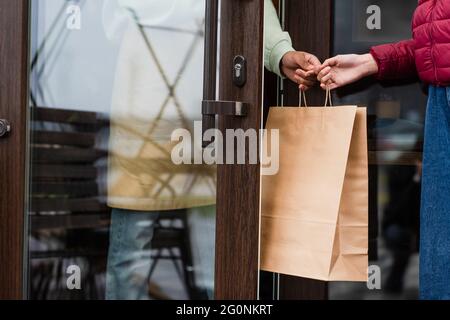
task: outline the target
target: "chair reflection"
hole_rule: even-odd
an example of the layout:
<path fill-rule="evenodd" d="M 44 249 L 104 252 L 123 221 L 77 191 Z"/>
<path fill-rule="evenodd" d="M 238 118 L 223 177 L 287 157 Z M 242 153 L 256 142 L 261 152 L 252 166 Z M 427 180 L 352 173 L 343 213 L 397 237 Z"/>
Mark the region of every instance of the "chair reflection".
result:
<path fill-rule="evenodd" d="M 108 135 L 109 123 L 103 115 L 90 112 L 75 111 L 45 108 L 32 108 L 31 158 L 32 170 L 30 209 L 30 299 L 103 299 L 109 237 L 110 209 L 106 204 L 105 189 L 105 177 L 108 152 L 101 145 L 101 141 Z M 148 275 L 150 297 L 154 299 L 171 299 L 170 295 L 165 293 L 157 284 L 155 271 L 162 260 L 171 261 L 187 296 L 192 299 L 205 299 L 206 293 L 197 288 L 194 274 L 189 229 L 186 213 L 181 210 L 171 214 L 165 215 L 158 220 L 152 245 L 152 265 Z M 66 270 L 69 265 L 79 265 L 83 271 L 81 290 L 67 291 L 66 281 L 67 277 Z"/>

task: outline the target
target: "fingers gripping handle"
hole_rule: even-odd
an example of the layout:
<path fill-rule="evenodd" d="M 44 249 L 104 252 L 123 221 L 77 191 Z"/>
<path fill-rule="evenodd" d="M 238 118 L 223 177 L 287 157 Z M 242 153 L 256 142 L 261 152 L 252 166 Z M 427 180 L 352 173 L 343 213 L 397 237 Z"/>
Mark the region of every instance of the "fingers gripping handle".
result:
<path fill-rule="evenodd" d="M 306 94 L 305 91 L 301 90 L 299 90 L 299 107 L 301 107 L 304 105 L 305 107 L 309 107 L 308 106 L 306 98 Z M 326 97 L 324 105 L 324 107 L 328 107 L 328 106 L 332 107 L 333 106 L 331 90 L 328 88 L 327 87 L 326 93 Z"/>

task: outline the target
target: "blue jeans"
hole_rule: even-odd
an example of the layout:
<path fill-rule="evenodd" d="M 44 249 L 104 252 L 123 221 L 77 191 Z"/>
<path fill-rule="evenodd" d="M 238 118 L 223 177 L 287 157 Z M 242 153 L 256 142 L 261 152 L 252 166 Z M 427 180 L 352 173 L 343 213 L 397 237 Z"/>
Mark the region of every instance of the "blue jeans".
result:
<path fill-rule="evenodd" d="M 112 209 L 110 233 L 110 240 L 106 278 L 106 300 L 150 300 L 148 289 L 148 277 L 152 262 L 151 252 L 153 236 L 155 228 L 155 222 L 167 212 L 135 212 L 128 210 Z M 193 258 L 196 286 L 205 290 L 212 298 L 214 273 L 215 206 L 186 209 L 186 214 L 188 218 L 191 236 L 190 243 Z"/>
<path fill-rule="evenodd" d="M 151 264 L 151 242 L 153 238 L 154 229 L 154 225 L 159 216 L 159 212 L 136 212 L 125 210 L 113 209 L 111 218 L 110 239 L 106 280 L 106 300 L 144 300 L 148 299 L 148 284 L 147 279 Z"/>
<path fill-rule="evenodd" d="M 422 197 L 421 207 L 420 248 L 420 298 L 425 300 L 434 299 L 450 299 L 450 87 L 446 88 L 430 86 L 425 128 L 425 140 L 423 164 Z"/>

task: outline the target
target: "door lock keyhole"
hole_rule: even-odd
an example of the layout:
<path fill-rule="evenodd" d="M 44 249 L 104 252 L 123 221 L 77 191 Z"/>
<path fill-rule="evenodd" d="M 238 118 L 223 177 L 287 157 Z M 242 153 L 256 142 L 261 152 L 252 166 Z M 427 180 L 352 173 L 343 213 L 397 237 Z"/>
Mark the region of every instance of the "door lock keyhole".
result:
<path fill-rule="evenodd" d="M 0 119 L 0 138 L 4 137 L 11 131 L 11 127 L 8 121 L 4 119 Z"/>
<path fill-rule="evenodd" d="M 243 87 L 245 84 L 247 80 L 247 65 L 245 57 L 239 55 L 234 58 L 233 65 L 233 83 L 238 87 Z"/>

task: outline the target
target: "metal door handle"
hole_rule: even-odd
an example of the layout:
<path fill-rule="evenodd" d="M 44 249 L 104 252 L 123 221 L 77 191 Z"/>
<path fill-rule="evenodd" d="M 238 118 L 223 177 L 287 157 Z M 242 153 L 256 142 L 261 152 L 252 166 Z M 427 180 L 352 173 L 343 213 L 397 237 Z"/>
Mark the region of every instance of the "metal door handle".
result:
<path fill-rule="evenodd" d="M 202 114 L 210 116 L 214 115 L 237 116 L 242 117 L 247 115 L 248 106 L 246 103 L 234 101 L 213 101 L 207 100 L 202 102 Z"/>
<path fill-rule="evenodd" d="M 245 117 L 248 111 L 248 104 L 246 103 L 234 101 L 222 101 L 206 100 L 202 102 L 203 128 L 203 137 L 207 130 L 215 128 L 215 119 L 216 115 L 228 116 Z M 206 148 L 211 142 L 206 141 L 202 141 L 203 148 Z"/>
<path fill-rule="evenodd" d="M 2 138 L 6 136 L 11 130 L 11 126 L 9 122 L 8 121 L 4 119 L 0 119 L 0 138 Z"/>

